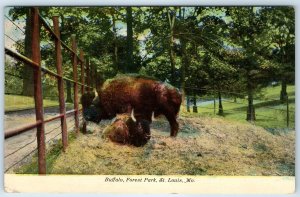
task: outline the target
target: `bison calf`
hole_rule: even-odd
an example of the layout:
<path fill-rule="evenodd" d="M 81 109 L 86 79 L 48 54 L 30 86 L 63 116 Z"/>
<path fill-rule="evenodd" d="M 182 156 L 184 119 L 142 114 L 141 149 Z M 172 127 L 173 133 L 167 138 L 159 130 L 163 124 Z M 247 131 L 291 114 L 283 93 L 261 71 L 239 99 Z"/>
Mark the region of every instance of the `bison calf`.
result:
<path fill-rule="evenodd" d="M 150 122 L 146 120 L 137 120 L 134 116 L 134 111 L 133 109 L 131 115 L 125 114 L 117 115 L 116 119 L 112 122 L 112 124 L 105 129 L 103 133 L 103 136 L 109 138 L 111 141 L 123 144 L 130 144 L 136 146 L 142 146 L 146 144 L 149 140 L 150 138 Z"/>

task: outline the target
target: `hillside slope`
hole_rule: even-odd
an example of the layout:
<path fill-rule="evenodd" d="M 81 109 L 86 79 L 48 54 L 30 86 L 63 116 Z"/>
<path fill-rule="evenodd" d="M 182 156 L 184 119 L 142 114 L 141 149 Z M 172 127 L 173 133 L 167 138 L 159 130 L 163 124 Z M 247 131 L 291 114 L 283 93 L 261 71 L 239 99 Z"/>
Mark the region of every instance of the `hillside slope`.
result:
<path fill-rule="evenodd" d="M 160 119 L 151 124 L 152 138 L 144 147 L 136 147 L 116 144 L 102 138 L 101 133 L 109 121 L 103 121 L 98 125 L 90 124 L 88 128 L 93 132 L 91 134 L 81 135 L 70 144 L 66 152 L 61 154 L 55 162 L 51 173 L 56 174 L 128 174 L 136 175 L 140 174 L 155 175 L 176 175 L 180 174 L 189 175 L 242 175 L 240 176 L 253 175 L 294 176 L 295 172 L 295 131 L 279 132 L 275 136 L 264 129 L 253 125 L 233 122 L 219 118 L 200 117 L 196 118 L 181 117 L 179 121 L 180 123 L 180 130 L 178 136 L 174 138 L 169 137 L 169 125 L 164 119 Z"/>

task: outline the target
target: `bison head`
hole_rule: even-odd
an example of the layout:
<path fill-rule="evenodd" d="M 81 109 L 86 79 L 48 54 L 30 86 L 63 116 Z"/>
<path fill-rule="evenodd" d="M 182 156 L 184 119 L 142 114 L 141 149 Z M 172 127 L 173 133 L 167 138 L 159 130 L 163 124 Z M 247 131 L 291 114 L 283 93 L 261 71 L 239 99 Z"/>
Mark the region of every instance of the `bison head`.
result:
<path fill-rule="evenodd" d="M 83 94 L 81 98 L 81 102 L 83 109 L 83 116 L 86 121 L 90 121 L 98 123 L 101 121 L 101 111 L 99 106 L 99 99 L 94 92 L 90 92 Z"/>
<path fill-rule="evenodd" d="M 123 144 L 130 144 L 138 147 L 141 146 L 145 145 L 149 140 L 151 136 L 150 135 L 150 122 L 146 120 L 140 119 L 137 120 L 135 116 L 134 115 L 134 110 L 132 110 L 131 115 L 129 114 L 118 114 L 111 124 L 103 130 L 103 137 L 108 138 L 112 141 L 115 142 Z"/>
<path fill-rule="evenodd" d="M 151 138 L 150 129 L 150 123 L 148 120 L 142 119 L 136 119 L 134 115 L 134 108 L 131 113 L 131 117 L 126 122 L 127 127 L 128 125 L 129 131 L 130 143 L 136 146 L 142 146 L 146 144 L 150 139 Z"/>

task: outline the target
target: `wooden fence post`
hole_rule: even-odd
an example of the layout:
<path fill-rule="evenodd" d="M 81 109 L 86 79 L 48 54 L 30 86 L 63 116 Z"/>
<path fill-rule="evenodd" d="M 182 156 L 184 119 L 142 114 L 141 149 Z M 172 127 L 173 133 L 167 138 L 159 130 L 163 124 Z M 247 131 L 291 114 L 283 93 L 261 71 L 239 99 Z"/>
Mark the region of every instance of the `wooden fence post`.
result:
<path fill-rule="evenodd" d="M 31 44 L 32 54 L 32 61 L 36 62 L 39 66 L 39 68 L 35 69 L 34 70 L 34 95 L 35 105 L 36 121 L 41 121 L 41 122 L 37 127 L 37 135 L 38 157 L 38 170 L 39 174 L 46 174 L 46 162 L 45 139 L 44 121 L 43 112 L 43 104 L 42 85 L 41 76 L 42 72 L 41 67 L 40 41 L 40 29 L 39 16 L 39 12 L 38 8 L 34 7 L 35 8 L 31 8 L 31 17 L 32 15 L 31 21 L 32 29 L 31 34 L 32 46 Z"/>
<path fill-rule="evenodd" d="M 74 111 L 75 125 L 75 131 L 77 135 L 79 132 L 79 121 L 78 116 L 79 112 L 78 103 L 78 89 L 77 72 L 77 53 L 76 55 L 77 48 L 76 44 L 75 35 L 73 34 L 71 35 L 72 49 L 74 53 L 72 53 L 72 57 L 73 71 L 74 89 L 74 107 L 75 113 Z"/>
<path fill-rule="evenodd" d="M 84 88 L 85 80 L 85 75 L 84 77 L 85 71 L 84 73 L 85 69 L 84 56 L 84 55 L 82 50 L 80 50 L 81 68 L 81 84 L 82 82 L 81 89 L 81 94 L 82 96 L 85 92 L 85 86 Z M 86 133 L 86 122 L 83 118 L 82 132 L 85 133 Z"/>
<path fill-rule="evenodd" d="M 81 88 L 81 94 L 84 94 L 85 90 L 84 86 L 85 82 L 85 80 L 84 76 L 85 72 L 84 73 L 85 69 L 84 60 L 84 55 L 82 50 L 80 50 L 80 56 L 81 64 L 80 62 L 81 70 L 81 85 L 82 83 Z"/>
<path fill-rule="evenodd" d="M 56 65 L 57 73 L 60 77 L 57 78 L 59 97 L 59 106 L 60 114 L 64 114 L 63 115 L 61 118 L 62 141 L 63 146 L 63 150 L 65 153 L 68 143 L 68 137 L 67 133 L 66 116 L 65 103 L 64 92 L 64 85 L 62 67 L 62 57 L 61 46 L 60 35 L 59 24 L 59 20 L 58 16 L 53 16 L 53 19 L 54 31 L 56 35 L 55 43 L 56 59 Z"/>

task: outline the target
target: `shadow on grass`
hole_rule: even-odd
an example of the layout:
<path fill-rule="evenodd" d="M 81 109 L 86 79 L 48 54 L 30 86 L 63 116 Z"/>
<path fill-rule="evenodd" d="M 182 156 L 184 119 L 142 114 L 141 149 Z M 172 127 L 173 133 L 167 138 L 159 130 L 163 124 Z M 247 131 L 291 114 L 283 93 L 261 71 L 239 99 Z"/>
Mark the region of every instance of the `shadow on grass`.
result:
<path fill-rule="evenodd" d="M 281 175 L 282 174 L 288 174 L 290 176 L 295 176 L 295 163 L 293 162 L 288 162 L 284 160 L 280 160 L 279 162 L 278 160 L 277 168 Z"/>
<path fill-rule="evenodd" d="M 272 110 L 271 107 L 274 106 L 285 104 L 279 100 L 275 100 L 273 101 L 267 101 L 255 104 L 254 105 L 255 109 L 257 109 L 267 107 L 271 110 Z M 225 117 L 228 115 L 230 115 L 237 112 L 245 111 L 245 113 L 246 113 L 248 106 L 246 105 L 247 106 L 232 108 L 227 110 L 225 107 L 223 114 L 217 114 L 217 115 Z M 288 99 L 290 104 L 295 103 L 295 98 Z M 279 109 L 275 109 L 274 107 L 274 110 L 281 110 Z M 284 109 L 283 111 L 285 111 Z"/>
<path fill-rule="evenodd" d="M 253 105 L 258 108 L 263 107 L 268 107 L 276 105 L 286 104 L 286 102 L 283 102 L 279 100 L 274 100 L 270 101 L 266 101 L 259 103 Z M 295 103 L 295 98 L 292 98 L 288 99 L 289 104 L 294 103 Z"/>

